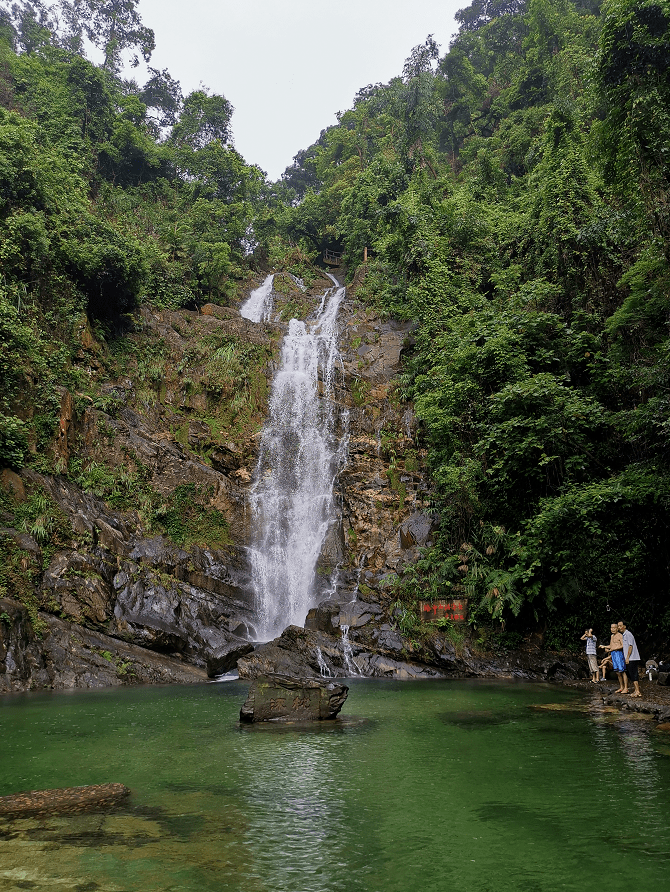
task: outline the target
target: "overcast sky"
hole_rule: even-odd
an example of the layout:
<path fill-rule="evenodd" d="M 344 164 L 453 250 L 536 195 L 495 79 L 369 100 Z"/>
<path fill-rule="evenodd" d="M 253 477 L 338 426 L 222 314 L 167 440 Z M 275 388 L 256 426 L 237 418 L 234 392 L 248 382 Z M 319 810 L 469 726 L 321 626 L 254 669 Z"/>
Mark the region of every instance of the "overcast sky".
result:
<path fill-rule="evenodd" d="M 368 83 L 385 82 L 402 73 L 403 63 L 414 47 L 432 33 L 444 53 L 456 29 L 453 12 L 470 4 L 467 0 L 269 0 L 140 0 L 139 8 L 144 24 L 154 30 L 157 44 L 150 65 L 160 69 L 166 68 L 180 81 L 185 95 L 203 83 L 213 92 L 223 93 L 235 108 L 232 124 L 236 147 L 248 162 L 258 164 L 273 179 L 278 178 L 298 151 L 314 143 L 322 129 L 336 122 L 335 113 L 350 107 L 355 93 Z"/>

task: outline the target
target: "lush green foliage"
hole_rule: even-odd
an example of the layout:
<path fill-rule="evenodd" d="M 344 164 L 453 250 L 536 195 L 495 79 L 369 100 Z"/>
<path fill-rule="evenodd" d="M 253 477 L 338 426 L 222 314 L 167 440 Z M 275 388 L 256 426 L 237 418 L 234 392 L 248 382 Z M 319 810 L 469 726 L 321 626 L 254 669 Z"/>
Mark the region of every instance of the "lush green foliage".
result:
<path fill-rule="evenodd" d="M 90 384 L 78 364 L 81 336 L 90 324 L 119 328 L 140 299 L 167 309 L 233 299 L 254 262 L 299 271 L 325 248 L 343 250 L 352 276 L 369 250 L 358 297 L 417 326 L 401 388 L 414 400 L 429 458 L 440 525 L 436 543 L 396 586 L 406 603 L 421 594 L 468 593 L 478 622 L 492 617 L 520 629 L 538 621 L 557 645 L 582 626 L 624 616 L 640 633 L 661 640 L 670 634 L 669 308 L 670 278 L 670 4 L 669 0 L 475 0 L 458 14 L 459 32 L 443 56 L 430 36 L 411 53 L 399 77 L 361 89 L 348 110 L 272 186 L 232 148 L 229 101 L 200 90 L 185 98 L 169 72 L 152 69 L 144 87 L 118 77 L 123 54 L 150 56 L 154 36 L 138 19 L 136 0 L 55 1 L 0 5 L 0 462 L 16 466 L 42 452 L 52 435 L 62 387 L 80 395 Z M 187 361 L 206 369 L 211 390 L 240 398 L 237 414 L 249 418 L 256 384 L 244 370 L 260 361 L 237 342 L 207 343 Z M 181 542 L 226 532 L 216 516 L 185 517 L 186 490 L 160 506 L 147 492 L 146 516 Z M 103 466 L 77 467 L 82 486 L 122 506 L 139 480 L 111 477 Z M 150 386 L 166 357 L 148 353 L 137 365 Z M 97 44 L 105 60 L 98 68 L 81 55 L 84 36 Z"/>
<path fill-rule="evenodd" d="M 417 321 L 416 346 L 402 384 L 424 424 L 440 522 L 438 542 L 398 584 L 405 597 L 468 592 L 478 621 L 487 616 L 522 625 L 539 620 L 553 643 L 564 643 L 582 625 L 625 615 L 638 631 L 662 640 L 670 633 L 669 587 L 670 469 L 668 462 L 668 315 L 670 230 L 667 157 L 670 150 L 670 4 L 664 0 L 476 0 L 456 16 L 462 27 L 447 53 L 436 61 L 431 38 L 412 52 L 399 79 L 361 89 L 350 109 L 287 169 L 283 182 L 294 204 L 278 221 L 287 235 L 310 245 L 343 250 L 352 272 L 369 253 L 362 296 L 393 315 Z"/>
<path fill-rule="evenodd" d="M 125 316 L 143 301 L 166 308 L 195 307 L 211 299 L 225 304 L 249 278 L 254 260 L 249 239 L 266 187 L 261 170 L 246 164 L 232 146 L 230 120 L 233 108 L 225 98 L 199 90 L 183 99 L 179 85 L 166 71 L 153 70 L 145 87 L 118 78 L 123 54 L 138 52 L 150 58 L 154 34 L 140 23 L 136 0 L 61 1 L 52 3 L 0 3 L 0 428 L 0 465 L 20 466 L 29 456 L 43 454 L 53 434 L 63 386 L 75 393 L 86 387 L 86 374 L 79 367 L 82 335 L 90 320 L 108 331 L 123 329 Z M 104 63 L 98 68 L 82 55 L 85 36 L 104 53 Z"/>

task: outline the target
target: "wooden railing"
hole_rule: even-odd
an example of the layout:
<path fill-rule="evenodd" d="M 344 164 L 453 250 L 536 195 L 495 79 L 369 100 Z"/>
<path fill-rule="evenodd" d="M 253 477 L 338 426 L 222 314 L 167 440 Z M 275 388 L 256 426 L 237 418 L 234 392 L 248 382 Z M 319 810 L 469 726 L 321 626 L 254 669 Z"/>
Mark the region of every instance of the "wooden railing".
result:
<path fill-rule="evenodd" d="M 340 265 L 342 257 L 342 253 L 330 251 L 327 248 L 324 252 L 324 263 L 331 265 Z"/>

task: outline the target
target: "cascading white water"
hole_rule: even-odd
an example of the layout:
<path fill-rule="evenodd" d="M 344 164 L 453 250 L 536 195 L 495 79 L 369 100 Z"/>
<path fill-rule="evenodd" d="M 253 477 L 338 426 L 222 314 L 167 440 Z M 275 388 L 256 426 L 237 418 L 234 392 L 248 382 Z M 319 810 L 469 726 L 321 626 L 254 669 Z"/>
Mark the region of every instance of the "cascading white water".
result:
<path fill-rule="evenodd" d="M 317 661 L 321 677 L 332 677 L 332 673 L 329 667 L 324 658 L 320 647 L 316 645 L 316 653 Z"/>
<path fill-rule="evenodd" d="M 350 676 L 360 676 L 360 673 L 356 664 L 351 643 L 349 639 L 349 632 L 350 626 L 345 624 L 346 625 L 341 625 L 341 634 L 343 658 L 344 662 L 344 667 Z"/>
<path fill-rule="evenodd" d="M 245 303 L 241 306 L 240 311 L 241 316 L 253 322 L 269 321 L 273 306 L 272 293 L 274 275 L 271 273 L 257 289 L 253 290 Z"/>
<path fill-rule="evenodd" d="M 316 564 L 333 516 L 333 486 L 336 473 L 346 457 L 346 436 L 338 442 L 336 429 L 338 420 L 333 399 L 333 376 L 338 359 L 336 315 L 346 292 L 333 278 L 334 286 L 324 293 L 315 321 L 308 323 L 292 319 L 283 342 L 281 364 L 273 382 L 269 408 L 269 418 L 262 435 L 255 481 L 251 491 L 250 502 L 254 517 L 255 534 L 251 552 L 252 575 L 256 596 L 259 640 L 269 640 L 291 624 L 302 625 L 313 602 Z M 344 412 L 340 422 L 347 424 Z"/>

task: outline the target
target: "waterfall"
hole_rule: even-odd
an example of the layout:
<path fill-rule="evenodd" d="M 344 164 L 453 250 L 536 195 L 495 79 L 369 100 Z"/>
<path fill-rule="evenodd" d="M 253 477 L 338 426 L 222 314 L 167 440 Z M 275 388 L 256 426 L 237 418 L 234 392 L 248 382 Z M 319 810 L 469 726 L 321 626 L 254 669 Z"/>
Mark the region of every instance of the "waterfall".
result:
<path fill-rule="evenodd" d="M 272 293 L 274 275 L 272 274 L 267 276 L 263 283 L 256 289 L 252 291 L 248 299 L 240 308 L 240 315 L 253 322 L 269 321 L 273 306 Z"/>
<path fill-rule="evenodd" d="M 324 658 L 320 647 L 317 645 L 316 650 L 317 661 L 321 677 L 333 677 L 330 669 Z"/>
<path fill-rule="evenodd" d="M 345 624 L 346 625 L 341 625 L 342 646 L 344 666 L 349 675 L 356 677 L 360 676 L 360 673 L 356 664 L 350 640 L 349 639 L 349 632 L 350 626 Z"/>
<path fill-rule="evenodd" d="M 333 399 L 333 377 L 340 355 L 337 346 L 336 316 L 346 291 L 331 277 L 335 286 L 324 291 L 315 320 L 309 323 L 292 319 L 283 341 L 281 363 L 273 382 L 269 407 L 269 417 L 262 434 L 258 463 L 250 495 L 255 531 L 250 551 L 253 583 L 255 590 L 259 640 L 269 640 L 291 624 L 302 625 L 314 599 L 315 568 L 333 515 L 333 486 L 336 474 L 346 455 L 346 437 L 338 444 L 337 423 L 347 424 L 344 412 L 339 418 Z"/>

